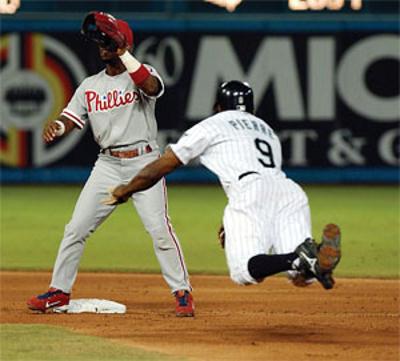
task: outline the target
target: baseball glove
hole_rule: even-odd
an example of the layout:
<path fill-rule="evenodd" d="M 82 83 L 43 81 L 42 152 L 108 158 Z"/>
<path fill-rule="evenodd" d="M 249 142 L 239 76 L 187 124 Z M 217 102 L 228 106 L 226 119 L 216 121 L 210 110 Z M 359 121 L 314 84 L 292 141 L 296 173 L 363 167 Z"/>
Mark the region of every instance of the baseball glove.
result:
<path fill-rule="evenodd" d="M 218 240 L 220 245 L 224 250 L 225 246 L 225 232 L 224 227 L 225 226 L 221 225 L 218 231 Z"/>
<path fill-rule="evenodd" d="M 122 48 L 126 47 L 127 42 L 124 34 L 120 30 L 117 21 L 112 15 L 102 12 L 95 13 L 95 18 L 96 24 L 99 30 L 104 33 L 110 38 L 117 44 L 118 48 Z"/>
<path fill-rule="evenodd" d="M 93 41 L 103 47 L 110 49 L 110 51 L 115 51 L 119 48 L 123 48 L 126 47 L 127 42 L 124 34 L 120 30 L 118 25 L 118 21 L 112 15 L 102 12 L 94 11 L 87 14 L 82 23 L 81 32 L 86 39 Z"/>

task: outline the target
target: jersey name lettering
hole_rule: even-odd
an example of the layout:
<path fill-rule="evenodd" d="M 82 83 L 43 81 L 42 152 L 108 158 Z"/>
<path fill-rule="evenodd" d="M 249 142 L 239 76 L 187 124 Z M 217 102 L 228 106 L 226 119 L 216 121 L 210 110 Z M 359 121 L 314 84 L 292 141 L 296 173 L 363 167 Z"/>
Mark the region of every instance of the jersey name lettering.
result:
<path fill-rule="evenodd" d="M 88 109 L 88 113 L 95 112 L 103 111 L 107 111 L 112 109 L 134 103 L 139 101 L 139 93 L 135 91 L 129 91 L 123 94 L 122 91 L 114 90 L 110 91 L 105 95 L 101 95 L 93 90 L 88 90 L 85 92 L 85 96 Z"/>
<path fill-rule="evenodd" d="M 264 126 L 264 124 L 257 122 L 254 120 L 249 120 L 244 118 L 242 119 L 238 119 L 230 120 L 227 122 L 237 130 L 254 130 L 259 132 L 272 138 L 273 134 L 272 130 Z"/>

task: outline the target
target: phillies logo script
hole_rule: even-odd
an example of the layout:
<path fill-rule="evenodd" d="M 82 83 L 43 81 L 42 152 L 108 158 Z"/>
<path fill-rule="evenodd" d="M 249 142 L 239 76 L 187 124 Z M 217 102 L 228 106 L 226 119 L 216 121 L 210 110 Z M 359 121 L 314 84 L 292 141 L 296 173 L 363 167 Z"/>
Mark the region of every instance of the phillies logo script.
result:
<path fill-rule="evenodd" d="M 101 95 L 93 90 L 89 90 L 85 92 L 86 101 L 88 108 L 88 113 L 94 112 L 105 111 L 109 110 L 130 104 L 135 103 L 139 101 L 140 97 L 139 93 L 134 91 L 129 91 L 124 93 L 120 90 L 114 90 L 110 91 L 105 95 Z"/>

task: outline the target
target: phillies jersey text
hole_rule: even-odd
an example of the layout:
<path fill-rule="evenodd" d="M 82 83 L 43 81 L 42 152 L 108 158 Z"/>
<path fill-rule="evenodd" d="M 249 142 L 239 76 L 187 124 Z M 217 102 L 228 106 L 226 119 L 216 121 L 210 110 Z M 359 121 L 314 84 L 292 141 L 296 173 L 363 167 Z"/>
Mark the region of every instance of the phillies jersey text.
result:
<path fill-rule="evenodd" d="M 156 99 L 162 95 L 164 91 L 163 81 L 154 68 L 146 65 L 152 75 L 157 77 L 161 85 L 161 92 L 155 97 L 149 96 L 142 92 L 132 81 L 127 71 L 114 76 L 109 76 L 104 70 L 84 80 L 78 88 L 67 106 L 61 114 L 75 123 L 77 127 L 82 128 L 89 120 L 96 141 L 103 149 L 114 146 L 137 143 L 141 141 L 148 142 L 155 141 L 157 132 L 157 125 L 155 115 L 155 107 Z"/>

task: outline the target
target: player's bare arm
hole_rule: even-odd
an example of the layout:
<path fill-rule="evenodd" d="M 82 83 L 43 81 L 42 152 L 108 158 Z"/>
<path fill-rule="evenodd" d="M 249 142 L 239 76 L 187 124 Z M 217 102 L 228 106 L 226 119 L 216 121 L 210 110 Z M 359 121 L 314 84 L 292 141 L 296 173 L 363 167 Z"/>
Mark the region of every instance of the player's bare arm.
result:
<path fill-rule="evenodd" d="M 154 96 L 158 95 L 161 89 L 161 84 L 158 78 L 152 75 L 148 69 L 142 64 L 126 49 L 118 49 L 117 53 L 122 63 L 128 71 L 133 81 L 139 89 L 141 89 L 146 95 L 150 96 Z"/>
<path fill-rule="evenodd" d="M 155 96 L 159 93 L 161 89 L 161 85 L 160 82 L 156 76 L 150 75 L 144 82 L 139 85 L 137 85 L 144 93 L 150 96 Z"/>
<path fill-rule="evenodd" d="M 71 132 L 75 127 L 75 123 L 73 122 L 69 119 L 64 116 L 61 115 L 57 120 L 53 121 L 48 121 L 45 125 L 44 129 L 43 130 L 43 139 L 46 143 L 50 143 L 52 142 L 57 138 L 65 135 Z"/>
<path fill-rule="evenodd" d="M 154 96 L 158 94 L 161 90 L 161 86 L 160 82 L 158 78 L 150 74 L 147 79 L 146 79 L 140 84 L 136 84 L 138 88 L 139 88 L 146 94 L 150 96 Z M 116 54 L 120 57 L 125 55 L 126 57 L 126 52 L 130 52 L 132 49 L 125 45 L 122 47 L 117 49 Z"/>
<path fill-rule="evenodd" d="M 163 177 L 182 165 L 182 163 L 171 149 L 168 147 L 164 154 L 158 159 L 149 164 L 140 171 L 128 184 L 117 186 L 111 193 L 111 197 L 103 202 L 106 204 L 113 205 L 126 202 L 132 194 L 150 188 L 155 184 Z"/>

